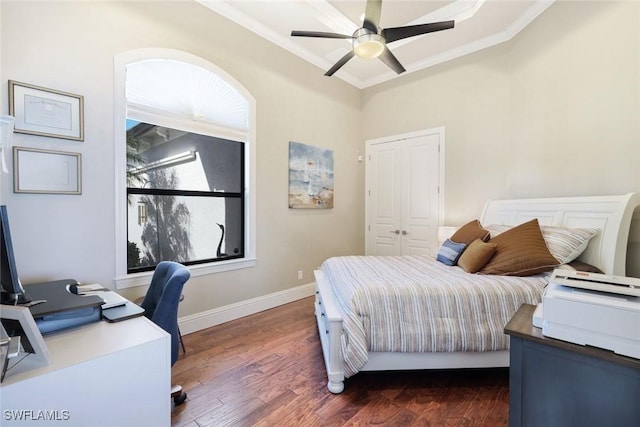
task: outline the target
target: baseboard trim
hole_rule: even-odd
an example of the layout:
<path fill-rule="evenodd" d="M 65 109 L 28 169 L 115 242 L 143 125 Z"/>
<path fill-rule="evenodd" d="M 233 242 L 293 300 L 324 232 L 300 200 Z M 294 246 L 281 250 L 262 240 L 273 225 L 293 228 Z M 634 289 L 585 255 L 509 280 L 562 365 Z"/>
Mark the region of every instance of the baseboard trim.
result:
<path fill-rule="evenodd" d="M 310 283 L 286 290 L 221 307 L 187 316 L 181 317 L 178 321 L 181 333 L 184 335 L 234 320 L 269 309 L 308 297 L 314 295 L 315 289 L 315 283 Z"/>

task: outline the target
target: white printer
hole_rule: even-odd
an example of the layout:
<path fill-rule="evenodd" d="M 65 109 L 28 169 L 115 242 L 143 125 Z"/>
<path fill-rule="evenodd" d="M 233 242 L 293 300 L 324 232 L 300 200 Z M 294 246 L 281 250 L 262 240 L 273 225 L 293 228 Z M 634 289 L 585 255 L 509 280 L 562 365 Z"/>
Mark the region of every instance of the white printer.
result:
<path fill-rule="evenodd" d="M 542 311 L 542 332 L 545 336 L 583 345 L 588 345 L 613 351 L 618 354 L 640 359 L 640 279 L 557 269 L 553 273 L 543 296 Z"/>

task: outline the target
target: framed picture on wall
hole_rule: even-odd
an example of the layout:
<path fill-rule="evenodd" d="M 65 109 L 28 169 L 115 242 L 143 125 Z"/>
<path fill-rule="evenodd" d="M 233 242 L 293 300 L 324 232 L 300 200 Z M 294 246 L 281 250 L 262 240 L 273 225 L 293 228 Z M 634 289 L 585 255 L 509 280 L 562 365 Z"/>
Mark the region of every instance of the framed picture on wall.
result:
<path fill-rule="evenodd" d="M 81 154 L 68 152 L 35 149 L 24 147 L 14 147 L 13 151 L 14 171 L 14 193 L 66 194 L 72 194 L 77 195 L 81 194 L 81 183 L 82 169 Z"/>
<path fill-rule="evenodd" d="M 289 208 L 296 209 L 333 209 L 334 193 L 334 156 L 332 150 L 322 148 L 291 141 L 289 145 Z"/>
<path fill-rule="evenodd" d="M 84 100 L 83 96 L 10 80 L 9 81 L 9 114 L 15 117 L 14 132 L 35 135 L 84 141 Z"/>

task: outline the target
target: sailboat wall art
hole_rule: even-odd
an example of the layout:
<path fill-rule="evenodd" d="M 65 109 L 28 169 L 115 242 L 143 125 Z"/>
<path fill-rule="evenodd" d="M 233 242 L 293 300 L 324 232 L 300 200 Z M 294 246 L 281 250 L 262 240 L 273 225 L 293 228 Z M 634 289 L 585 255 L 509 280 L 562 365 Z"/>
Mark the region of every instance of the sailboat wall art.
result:
<path fill-rule="evenodd" d="M 333 151 L 296 142 L 289 142 L 289 208 L 298 209 L 328 209 L 333 208 L 334 188 L 334 158 Z"/>

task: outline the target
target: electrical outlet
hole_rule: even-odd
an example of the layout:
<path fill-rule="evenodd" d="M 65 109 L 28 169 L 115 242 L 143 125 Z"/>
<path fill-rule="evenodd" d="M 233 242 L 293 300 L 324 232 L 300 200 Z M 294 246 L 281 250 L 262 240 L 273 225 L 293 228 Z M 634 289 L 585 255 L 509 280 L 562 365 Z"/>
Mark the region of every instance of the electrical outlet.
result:
<path fill-rule="evenodd" d="M 303 278 L 303 272 L 304 271 L 300 270 L 298 272 L 298 280 L 302 280 Z"/>

